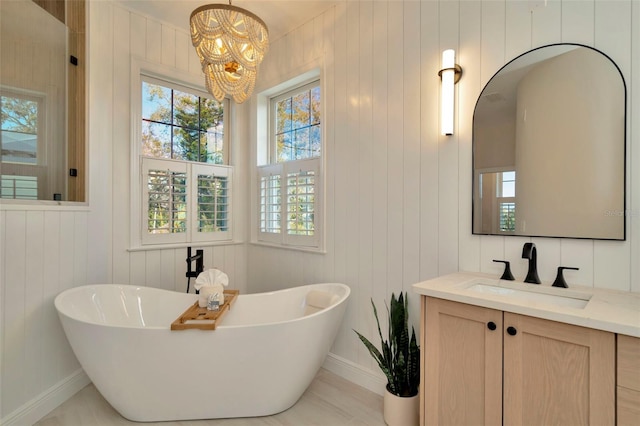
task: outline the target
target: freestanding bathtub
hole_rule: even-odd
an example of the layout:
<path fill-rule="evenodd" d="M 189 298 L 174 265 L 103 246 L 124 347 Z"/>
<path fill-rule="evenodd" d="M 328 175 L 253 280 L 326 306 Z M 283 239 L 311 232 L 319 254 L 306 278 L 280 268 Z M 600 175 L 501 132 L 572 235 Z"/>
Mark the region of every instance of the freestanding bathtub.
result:
<path fill-rule="evenodd" d="M 124 417 L 133 421 L 159 421 L 262 416 L 281 412 L 295 404 L 316 375 L 330 349 L 341 323 L 350 289 L 344 284 L 327 283 L 309 285 L 273 292 L 239 296 L 215 331 L 193 329 L 170 331 L 170 324 L 196 300 L 198 296 L 147 287 L 109 284 L 84 286 L 67 290 L 56 296 L 55 305 L 67 337 L 79 362 L 100 393 Z"/>

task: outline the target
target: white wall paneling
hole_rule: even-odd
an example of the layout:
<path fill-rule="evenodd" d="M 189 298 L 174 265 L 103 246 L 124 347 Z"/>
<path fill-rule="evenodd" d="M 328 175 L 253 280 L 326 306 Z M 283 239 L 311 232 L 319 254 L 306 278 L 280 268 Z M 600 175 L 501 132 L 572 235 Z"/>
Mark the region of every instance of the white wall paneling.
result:
<path fill-rule="evenodd" d="M 25 419 L 36 420 L 88 383 L 85 377 L 75 380 L 69 380 L 78 374 L 79 366 L 68 344 L 53 305 L 54 298 L 61 291 L 87 282 L 88 215 L 86 211 L 62 210 L 12 210 L 1 211 L 2 233 L 0 253 L 2 268 L 0 275 L 0 285 L 2 293 L 1 370 L 1 407 L 0 417 L 2 424 L 24 424 Z"/>
<path fill-rule="evenodd" d="M 626 242 L 471 235 L 471 200 L 472 118 L 477 96 L 494 73 L 508 61 L 534 47 L 550 43 L 575 42 L 596 46 L 609 54 L 622 67 L 629 89 L 629 107 L 639 98 L 630 81 L 637 78 L 638 48 L 629 42 L 638 31 L 638 5 L 630 0 L 600 2 L 584 1 L 513 2 L 495 1 L 408 1 L 342 2 L 324 15 L 323 56 L 333 58 L 325 67 L 332 76 L 325 94 L 332 106 L 326 117 L 328 123 L 327 146 L 327 255 L 311 255 L 304 263 L 303 272 L 295 264 L 297 256 L 281 250 L 253 245 L 248 256 L 252 266 L 248 286 L 255 292 L 305 282 L 310 276 L 304 271 L 318 264 L 316 280 L 346 282 L 354 292 L 344 324 L 332 353 L 365 370 L 373 368 L 350 329 L 364 329 L 374 340 L 377 333 L 370 310 L 370 297 L 380 306 L 392 293 L 410 289 L 412 283 L 459 269 L 502 274 L 502 265 L 493 263 L 492 259 L 508 259 L 517 278 L 526 276 L 527 261 L 521 258 L 522 244 L 532 240 L 537 246 L 541 279 L 553 281 L 558 266 L 575 266 L 581 269 L 566 274 L 570 283 L 637 291 L 639 273 L 631 263 L 631 250 L 639 244 L 637 217 L 630 217 Z M 439 70 L 441 50 L 452 46 L 465 73 L 457 85 L 456 132 L 452 137 L 439 136 Z M 630 108 L 627 141 L 631 179 L 627 195 L 637 210 L 640 186 L 632 168 L 638 165 L 638 136 L 633 133 L 639 115 Z M 273 52 L 291 52 L 291 39 L 303 40 L 303 46 L 315 44 L 308 38 L 318 30 L 314 19 L 272 44 Z M 272 82 L 279 75 L 287 75 L 300 62 L 292 55 L 286 58 L 266 58 L 262 70 Z"/>
<path fill-rule="evenodd" d="M 601 288 L 640 291 L 640 174 L 635 171 L 640 167 L 640 43 L 640 5 L 636 0 L 582 1 L 427 0 L 342 2 L 275 41 L 260 70 L 259 80 L 277 83 L 317 59 L 323 63 L 326 207 L 326 255 L 243 244 L 249 235 L 251 167 L 255 162 L 255 125 L 251 102 L 235 108 L 232 158 L 235 168 L 236 245 L 205 247 L 205 267 L 220 267 L 243 292 L 267 291 L 318 281 L 346 282 L 354 292 L 328 364 L 353 379 L 374 388 L 379 371 L 351 329 L 359 329 L 376 341 L 377 332 L 371 311 L 371 298 L 381 308 L 392 292 L 409 291 L 414 324 L 418 319 L 417 299 L 410 290 L 414 282 L 461 269 L 501 274 L 502 267 L 491 262 L 495 258 L 510 260 L 516 277 L 525 277 L 527 261 L 521 258 L 522 243 L 532 241 L 537 244 L 541 279 L 552 280 L 559 265 L 581 268 L 567 273 L 567 281 Z M 111 1 L 90 2 L 90 206 L 84 210 L 0 209 L 2 244 L 1 412 L 2 422 L 13 419 L 40 396 L 74 381 L 78 368 L 52 307 L 53 297 L 65 288 L 88 282 L 115 282 L 147 285 L 185 291 L 186 248 L 130 252 L 130 187 L 138 183 L 129 176 L 132 137 L 131 62 L 134 58 L 200 77 L 200 66 L 186 31 L 132 12 Z M 513 57 L 544 43 L 580 42 L 603 50 L 620 66 L 628 87 L 627 166 L 627 242 L 470 235 L 472 114 L 478 94 L 495 72 Z M 464 74 L 457 86 L 456 133 L 450 137 L 439 136 L 439 68 L 442 49 L 454 47 Z"/>

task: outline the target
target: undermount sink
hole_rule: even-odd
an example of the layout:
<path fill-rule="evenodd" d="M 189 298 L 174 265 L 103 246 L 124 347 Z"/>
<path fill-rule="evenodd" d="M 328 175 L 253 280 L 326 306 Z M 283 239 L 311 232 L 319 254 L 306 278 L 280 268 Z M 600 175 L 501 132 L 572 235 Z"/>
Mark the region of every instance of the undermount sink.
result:
<path fill-rule="evenodd" d="M 516 289 L 486 284 L 474 284 L 467 289 L 474 292 L 490 295 L 505 296 L 510 298 L 530 302 L 537 302 L 551 304 L 558 306 L 582 309 L 587 305 L 591 297 L 590 295 L 566 295 L 568 296 Z"/>

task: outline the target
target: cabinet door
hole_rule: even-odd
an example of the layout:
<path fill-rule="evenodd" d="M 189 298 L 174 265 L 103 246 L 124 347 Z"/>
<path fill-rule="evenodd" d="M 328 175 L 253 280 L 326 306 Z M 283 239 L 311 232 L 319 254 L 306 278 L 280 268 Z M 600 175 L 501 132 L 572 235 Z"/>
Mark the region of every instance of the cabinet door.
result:
<path fill-rule="evenodd" d="M 618 361 L 617 366 L 617 426 L 640 425 L 640 339 L 624 335 L 618 335 L 617 340 L 618 349 L 617 352 Z"/>
<path fill-rule="evenodd" d="M 504 425 L 538 424 L 543 425 L 611 425 L 615 423 L 615 335 L 611 333 L 509 313 L 504 313 Z"/>
<path fill-rule="evenodd" d="M 422 376 L 422 422 L 426 425 L 502 425 L 502 312 L 494 310 L 439 299 L 423 297 Z"/>

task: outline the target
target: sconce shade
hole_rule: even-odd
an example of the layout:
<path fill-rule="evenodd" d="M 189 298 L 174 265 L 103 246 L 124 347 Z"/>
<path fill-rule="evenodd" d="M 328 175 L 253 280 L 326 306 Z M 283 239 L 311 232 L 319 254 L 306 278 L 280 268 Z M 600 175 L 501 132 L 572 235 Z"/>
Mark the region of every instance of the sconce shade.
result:
<path fill-rule="evenodd" d="M 269 44 L 267 26 L 260 18 L 245 9 L 225 4 L 213 4 L 199 7 L 192 12 L 190 19 L 190 26 L 192 43 L 199 57 L 205 77 L 206 87 L 216 100 L 222 101 L 226 94 L 232 97 L 236 103 L 241 103 L 248 99 L 253 91 L 259 66 L 268 50 Z"/>
<path fill-rule="evenodd" d="M 461 76 L 462 70 L 460 66 L 455 63 L 455 52 L 452 48 L 442 52 L 442 68 L 439 72 L 441 79 L 441 106 L 440 110 L 441 116 L 441 133 L 444 135 L 453 135 L 454 121 L 454 95 L 455 85 Z"/>

